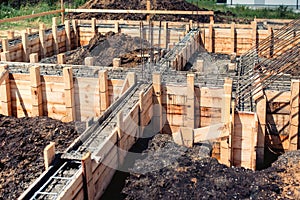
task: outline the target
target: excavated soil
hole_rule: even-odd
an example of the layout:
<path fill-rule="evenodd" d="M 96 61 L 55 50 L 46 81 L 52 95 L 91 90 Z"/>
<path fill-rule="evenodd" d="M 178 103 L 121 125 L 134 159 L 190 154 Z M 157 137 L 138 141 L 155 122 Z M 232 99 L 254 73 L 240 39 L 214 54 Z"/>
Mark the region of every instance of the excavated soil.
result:
<path fill-rule="evenodd" d="M 300 199 L 300 150 L 287 153 L 283 155 L 267 169 L 260 171 L 254 171 L 242 168 L 228 167 L 219 163 L 216 159 L 207 156 L 205 149 L 201 146 L 196 146 L 192 148 L 184 148 L 173 143 L 170 136 L 166 135 L 156 135 L 146 151 L 148 155 L 145 159 L 136 161 L 135 164 L 122 192 L 122 198 L 129 199 Z M 149 152 L 163 152 L 161 153 L 153 153 L 149 154 Z M 147 173 L 138 173 L 148 171 Z"/>
<path fill-rule="evenodd" d="M 146 10 L 146 0 L 139 1 L 139 0 L 124 1 L 120 0 L 90 0 L 79 8 L 88 9 L 127 9 L 142 10 Z M 74 13 L 69 15 L 70 18 L 83 19 L 89 19 L 94 18 L 98 19 L 115 20 L 119 19 L 130 20 L 146 20 L 146 14 L 119 14 L 97 13 Z M 162 0 L 156 1 L 156 5 L 152 4 L 152 9 L 161 10 L 174 10 L 197 11 L 207 11 L 207 9 L 201 8 L 193 4 L 187 2 L 183 0 Z M 209 22 L 209 16 L 183 15 L 155 15 L 151 16 L 151 20 L 162 21 L 186 21 L 193 20 L 198 22 L 205 23 Z M 215 21 L 221 23 L 228 23 L 233 21 L 237 23 L 246 23 L 251 21 L 244 19 L 234 19 L 235 15 L 231 12 L 227 12 L 215 11 Z"/>
<path fill-rule="evenodd" d="M 43 150 L 51 141 L 55 142 L 56 151 L 62 151 L 72 143 L 82 130 L 82 124 L 77 122 L 66 123 L 46 117 L 35 117 L 31 118 L 27 117 L 23 118 L 8 117 L 0 114 L 0 199 L 17 199 L 26 188 L 44 171 Z"/>
<path fill-rule="evenodd" d="M 142 40 L 138 37 L 133 37 L 120 33 L 116 34 L 112 32 L 108 32 L 105 36 L 99 33 L 94 36 L 89 42 L 89 44 L 87 45 L 65 53 L 66 57 L 66 63 L 76 65 L 83 65 L 85 57 L 94 57 L 94 65 L 99 66 L 112 66 L 112 62 L 114 58 L 121 58 L 121 67 L 135 67 L 140 64 L 142 60 L 139 55 L 141 55 L 141 41 L 144 51 L 143 49 L 144 54 L 148 54 L 150 45 L 146 40 Z M 41 62 L 44 63 L 57 63 L 57 57 L 56 55 L 49 58 L 42 59 Z"/>

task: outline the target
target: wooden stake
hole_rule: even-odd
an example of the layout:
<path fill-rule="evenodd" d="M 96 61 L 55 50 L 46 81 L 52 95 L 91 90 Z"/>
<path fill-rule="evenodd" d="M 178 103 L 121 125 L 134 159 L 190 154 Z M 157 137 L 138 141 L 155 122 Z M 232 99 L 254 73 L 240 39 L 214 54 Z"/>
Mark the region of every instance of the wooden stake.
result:
<path fill-rule="evenodd" d="M 62 54 L 58 54 L 57 57 L 57 63 L 60 64 L 66 64 L 66 57 L 64 53 L 60 53 Z"/>
<path fill-rule="evenodd" d="M 105 112 L 105 111 L 109 106 L 109 101 L 108 84 L 108 74 L 107 70 L 101 70 L 103 71 L 99 71 L 98 78 L 99 76 L 99 84 L 100 102 L 100 110 L 101 114 Z"/>
<path fill-rule="evenodd" d="M 231 109 L 231 105 L 232 83 L 232 79 L 228 78 L 225 78 L 224 87 L 224 92 L 222 108 L 221 122 L 225 124 L 225 126 L 229 128 L 230 130 L 231 124 L 230 113 Z M 227 138 L 222 138 L 220 144 L 220 162 L 225 165 L 230 166 L 230 159 L 231 151 L 230 153 L 229 143 L 227 142 Z"/>
<path fill-rule="evenodd" d="M 44 165 L 46 170 L 48 170 L 53 161 L 54 161 L 55 157 L 55 142 L 50 142 L 50 144 L 46 146 L 46 148 L 44 150 Z"/>
<path fill-rule="evenodd" d="M 139 94 L 139 116 L 140 114 L 139 121 L 139 134 L 138 136 L 139 138 L 143 136 L 143 132 L 146 125 L 144 122 L 144 91 L 141 91 Z"/>
<path fill-rule="evenodd" d="M 185 123 L 186 121 L 185 127 L 188 127 L 193 129 L 196 128 L 195 117 L 195 95 L 194 86 L 195 78 L 194 74 L 187 74 L 187 94 L 186 109 L 187 113 Z"/>
<path fill-rule="evenodd" d="M 298 149 L 298 145 L 299 130 L 298 132 L 299 124 L 299 105 L 300 101 L 299 101 L 300 81 L 298 80 L 292 80 L 291 83 L 291 93 L 290 104 L 291 112 L 290 110 L 289 129 L 289 151 L 293 151 Z"/>
<path fill-rule="evenodd" d="M 236 47 L 235 49 L 236 43 L 236 37 L 235 28 L 235 24 L 234 21 L 231 25 L 231 53 L 235 53 L 236 51 Z"/>
<path fill-rule="evenodd" d="M 209 41 L 208 52 L 213 52 L 213 35 L 214 29 L 213 28 L 213 24 L 209 24 Z"/>
<path fill-rule="evenodd" d="M 84 191 L 84 199 L 91 200 L 95 199 L 94 198 L 95 192 L 94 182 L 93 179 L 92 166 L 91 153 L 89 152 L 81 159 L 82 167 L 82 171 L 83 179 L 84 185 L 83 183 Z"/>
<path fill-rule="evenodd" d="M 66 50 L 69 51 L 71 50 L 71 31 L 70 22 L 69 20 L 65 20 L 64 24 L 65 23 L 66 40 Z"/>
<path fill-rule="evenodd" d="M 6 65 L 1 64 L 0 67 L 0 104 L 1 102 L 2 111 L 1 113 L 5 115 L 10 116 L 12 115 L 11 100 L 10 82 L 9 77 L 9 71 L 7 70 L 8 66 Z"/>
<path fill-rule="evenodd" d="M 76 120 L 75 102 L 74 93 L 74 89 L 73 78 L 72 67 L 64 67 L 63 70 L 63 76 L 65 85 L 64 89 L 65 93 L 65 98 L 66 114 L 66 118 L 63 120 L 67 122 Z"/>
<path fill-rule="evenodd" d="M 53 17 L 52 20 L 52 30 L 54 45 L 53 43 L 54 47 L 54 52 L 55 54 L 59 54 L 58 38 L 57 33 L 57 17 Z"/>
<path fill-rule="evenodd" d="M 45 58 L 47 55 L 47 49 L 45 45 L 45 38 L 46 40 L 45 31 L 45 25 L 42 23 L 40 23 L 39 26 L 39 35 L 40 41 L 41 47 L 40 45 L 41 51 L 40 50 L 41 54 L 41 58 Z"/>
<path fill-rule="evenodd" d="M 255 20 L 251 22 L 252 28 L 252 45 L 257 47 L 257 23 Z"/>
<path fill-rule="evenodd" d="M 77 27 L 78 21 L 77 19 L 73 20 L 72 21 L 72 26 L 74 34 L 74 43 L 75 47 L 73 48 L 77 48 L 79 45 L 79 38 L 78 31 Z"/>
<path fill-rule="evenodd" d="M 30 57 L 29 61 L 30 59 L 30 63 L 38 63 L 39 62 L 38 57 L 38 53 L 32 53 L 31 55 L 30 53 L 29 59 Z"/>
<path fill-rule="evenodd" d="M 7 32 L 7 39 L 10 39 L 8 40 L 13 39 L 14 39 L 14 31 L 10 30 L 8 31 Z"/>
<path fill-rule="evenodd" d="M 162 120 L 163 115 L 162 110 L 162 96 L 161 79 L 161 75 L 158 73 L 154 73 L 152 74 L 153 86 L 153 122 L 153 130 L 156 130 L 157 132 L 162 130 L 163 127 Z"/>
<path fill-rule="evenodd" d="M 119 26 L 119 22 L 117 22 L 119 21 L 115 22 L 114 31 L 115 33 L 119 33 L 120 29 Z"/>
<path fill-rule="evenodd" d="M 24 62 L 28 62 L 29 60 L 30 49 L 28 47 L 29 40 L 28 39 L 28 33 L 26 31 L 22 31 L 21 35 L 22 39 L 23 55 L 23 60 Z"/>
<path fill-rule="evenodd" d="M 38 66 L 34 66 L 30 68 L 30 74 L 31 88 L 32 112 L 32 116 L 41 116 L 43 115 L 43 111 L 42 88 L 40 74 L 40 67 Z"/>
<path fill-rule="evenodd" d="M 96 18 L 92 18 L 91 21 L 91 31 L 93 35 L 94 36 L 95 36 L 97 32 L 96 25 Z"/>
<path fill-rule="evenodd" d="M 10 62 L 11 61 L 10 56 L 10 52 L 8 51 L 4 51 L 6 52 L 1 52 L 0 54 L 1 58 L 1 62 L 2 61 Z"/>
<path fill-rule="evenodd" d="M 85 66 L 94 66 L 94 64 L 95 58 L 93 57 L 86 57 L 84 60 Z"/>
<path fill-rule="evenodd" d="M 252 98 L 255 100 L 256 104 L 256 112 L 258 120 L 258 134 L 257 138 L 256 157 L 256 167 L 257 169 L 261 169 L 264 165 L 264 149 L 266 129 L 266 117 L 267 111 L 266 107 L 267 103 L 267 100 L 263 92 L 263 90 L 260 90 L 262 91 L 258 93 Z"/>
<path fill-rule="evenodd" d="M 3 52 L 8 51 L 9 51 L 9 48 L 8 39 L 2 39 L 2 50 Z"/>

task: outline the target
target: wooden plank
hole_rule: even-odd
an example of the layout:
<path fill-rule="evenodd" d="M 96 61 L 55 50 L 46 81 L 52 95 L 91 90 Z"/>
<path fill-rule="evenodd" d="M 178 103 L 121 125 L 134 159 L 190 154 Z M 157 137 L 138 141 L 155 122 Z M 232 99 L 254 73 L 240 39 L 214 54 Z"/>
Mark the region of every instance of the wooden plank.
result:
<path fill-rule="evenodd" d="M 292 80 L 291 85 L 291 95 L 290 99 L 291 99 L 290 106 L 291 110 L 290 113 L 289 126 L 290 124 L 289 133 L 289 151 L 297 150 L 298 148 L 299 126 L 299 98 L 300 84 L 299 80 Z"/>
<path fill-rule="evenodd" d="M 11 96 L 11 90 L 9 77 L 9 73 L 7 69 L 7 65 L 0 65 L 0 98 L 1 108 L 0 110 L 2 111 L 1 113 L 8 116 L 12 115 Z"/>
<path fill-rule="evenodd" d="M 89 13 L 111 13 L 122 14 L 120 13 L 129 14 L 147 14 L 160 15 L 160 14 L 164 15 L 168 14 L 175 15 L 173 14 L 180 15 L 214 15 L 214 12 L 212 11 L 192 11 L 174 10 L 134 10 L 116 9 L 65 9 L 65 12 L 70 12 Z"/>
<path fill-rule="evenodd" d="M 50 11 L 39 13 L 28 15 L 16 17 L 11 18 L 3 19 L 0 20 L 0 23 L 13 22 L 22 20 L 27 19 L 38 17 L 49 15 L 55 14 L 58 13 L 63 12 L 63 10 L 52 10 L 54 11 Z"/>
<path fill-rule="evenodd" d="M 202 142 L 208 140 L 214 140 L 223 137 L 228 137 L 229 135 L 229 127 L 227 126 L 223 123 L 218 123 L 220 124 L 217 124 L 209 126 L 196 129 L 194 129 L 194 142 Z"/>
<path fill-rule="evenodd" d="M 95 190 L 93 183 L 95 182 L 93 181 L 92 166 L 91 154 L 89 151 L 81 160 L 82 167 L 83 185 L 86 187 L 83 187 L 85 194 L 85 199 L 90 200 L 94 199 Z"/>
<path fill-rule="evenodd" d="M 45 147 L 44 152 L 44 165 L 46 170 L 48 170 L 49 167 L 52 163 L 55 157 L 55 142 L 50 142 L 50 144 Z"/>
<path fill-rule="evenodd" d="M 66 113 L 67 111 L 64 121 L 75 121 L 76 119 L 75 105 L 74 92 L 73 75 L 72 68 L 70 67 L 64 67 L 63 70 L 64 85 L 65 97 Z"/>
<path fill-rule="evenodd" d="M 38 66 L 34 66 L 30 68 L 31 89 L 32 103 L 32 116 L 42 116 L 43 114 L 43 101 L 42 96 L 43 98 L 42 89 L 42 88 L 40 76 L 40 67 Z"/>

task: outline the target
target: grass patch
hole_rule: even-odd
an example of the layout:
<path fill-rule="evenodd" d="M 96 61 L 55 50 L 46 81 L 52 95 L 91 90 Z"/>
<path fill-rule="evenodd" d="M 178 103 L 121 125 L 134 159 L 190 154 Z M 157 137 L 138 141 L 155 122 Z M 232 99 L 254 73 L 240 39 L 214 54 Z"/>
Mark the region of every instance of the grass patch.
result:
<path fill-rule="evenodd" d="M 8 3 L 4 4 L 4 3 L 0 4 L 0 19 L 3 19 L 15 17 L 28 15 L 55 10 L 60 9 L 61 5 L 60 6 L 60 1 L 46 0 L 42 1 L 41 1 L 37 4 L 32 5 L 30 4 L 22 5 L 18 8 L 15 8 Z M 39 24 L 39 23 L 43 22 L 47 27 L 51 27 L 52 22 L 52 18 L 56 16 L 57 17 L 61 15 L 59 14 L 52 14 L 54 15 L 49 15 L 40 17 L 32 18 L 24 20 L 13 22 L 4 23 L 0 24 L 0 29 L 3 30 L 13 29 L 16 30 L 21 30 L 29 27 L 32 28 L 38 28 Z M 76 8 L 81 5 L 85 3 L 87 0 L 74 0 L 71 4 L 65 3 L 65 7 L 70 8 Z"/>
<path fill-rule="evenodd" d="M 230 12 L 234 14 L 235 14 L 235 16 L 239 18 L 243 18 L 252 19 L 256 17 L 256 18 L 277 19 L 292 19 L 299 18 L 300 14 L 295 13 L 290 9 L 286 6 L 282 6 L 282 5 L 277 8 L 273 9 L 270 8 L 252 9 L 246 6 L 238 5 L 235 7 L 229 7 L 225 5 L 221 5 L 219 4 L 217 5 L 215 0 L 188 0 L 188 2 L 193 3 L 193 4 L 198 6 L 201 8 L 205 8 L 210 10 L 226 12 Z"/>

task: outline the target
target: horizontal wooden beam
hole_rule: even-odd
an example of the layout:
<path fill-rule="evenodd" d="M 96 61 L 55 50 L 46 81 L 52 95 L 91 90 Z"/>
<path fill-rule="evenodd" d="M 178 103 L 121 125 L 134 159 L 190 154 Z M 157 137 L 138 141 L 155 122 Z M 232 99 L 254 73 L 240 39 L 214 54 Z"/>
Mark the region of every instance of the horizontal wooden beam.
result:
<path fill-rule="evenodd" d="M 11 18 L 3 19 L 0 20 L 0 24 L 3 23 L 9 22 L 13 22 L 27 19 L 38 17 L 54 14 L 60 13 L 65 11 L 63 10 L 54 10 L 52 11 L 45 12 L 33 14 L 32 15 L 28 15 L 16 17 Z"/>
<path fill-rule="evenodd" d="M 173 14 L 180 15 L 214 15 L 214 11 L 191 11 L 173 10 L 133 10 L 115 9 L 65 9 L 65 12 L 85 13 L 106 13 L 125 14 L 154 14 L 161 15 L 159 14 L 165 15 L 163 14 L 168 14 L 175 15 Z"/>

